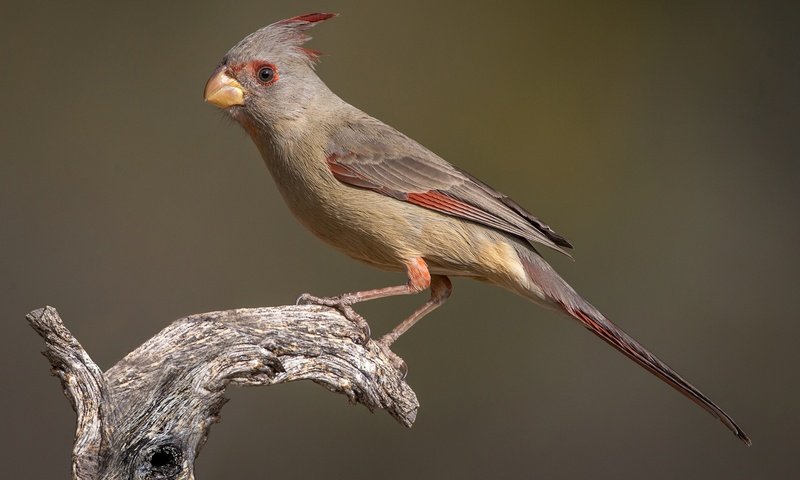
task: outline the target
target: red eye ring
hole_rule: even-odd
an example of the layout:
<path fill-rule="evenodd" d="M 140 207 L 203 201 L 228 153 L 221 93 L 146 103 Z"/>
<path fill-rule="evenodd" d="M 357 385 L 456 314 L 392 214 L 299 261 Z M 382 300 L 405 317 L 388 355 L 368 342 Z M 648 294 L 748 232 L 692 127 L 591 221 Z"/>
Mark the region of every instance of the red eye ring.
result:
<path fill-rule="evenodd" d="M 254 66 L 254 75 L 257 80 L 262 84 L 266 86 L 271 84 L 278 80 L 278 76 L 276 67 L 272 64 L 268 63 L 259 63 Z"/>

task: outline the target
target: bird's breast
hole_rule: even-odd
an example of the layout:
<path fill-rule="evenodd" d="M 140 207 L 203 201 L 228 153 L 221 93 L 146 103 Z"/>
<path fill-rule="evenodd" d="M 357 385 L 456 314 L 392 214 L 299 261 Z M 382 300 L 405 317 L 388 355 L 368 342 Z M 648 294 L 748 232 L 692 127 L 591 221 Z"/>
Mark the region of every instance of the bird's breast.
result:
<path fill-rule="evenodd" d="M 401 203 L 373 192 L 347 186 L 336 180 L 329 170 L 321 152 L 307 151 L 295 152 L 282 158 L 262 151 L 262 155 L 279 190 L 290 210 L 298 220 L 316 236 L 335 248 L 350 256 L 384 269 L 403 270 L 406 259 L 416 255 L 412 242 L 402 240 L 414 229 L 403 209 L 391 203 Z"/>

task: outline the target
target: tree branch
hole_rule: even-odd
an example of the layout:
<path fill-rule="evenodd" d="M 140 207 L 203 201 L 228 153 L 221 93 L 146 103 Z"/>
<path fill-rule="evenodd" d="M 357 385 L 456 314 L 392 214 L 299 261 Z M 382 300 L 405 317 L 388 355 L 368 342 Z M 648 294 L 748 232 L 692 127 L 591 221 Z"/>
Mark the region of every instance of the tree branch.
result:
<path fill-rule="evenodd" d="M 73 457 L 73 478 L 82 480 L 131 478 L 138 479 L 193 478 L 193 463 L 225 401 L 224 390 L 230 384 L 257 386 L 309 379 L 372 410 L 385 409 L 404 426 L 412 426 L 419 406 L 416 397 L 386 352 L 372 340 L 363 346 L 353 340 L 360 338 L 361 332 L 336 310 L 315 306 L 288 306 L 282 307 L 242 309 L 193 315 L 175 321 L 103 374 L 63 324 L 54 308 L 48 307 L 31 312 L 27 317 L 31 325 L 46 341 L 45 353 L 78 415 Z"/>

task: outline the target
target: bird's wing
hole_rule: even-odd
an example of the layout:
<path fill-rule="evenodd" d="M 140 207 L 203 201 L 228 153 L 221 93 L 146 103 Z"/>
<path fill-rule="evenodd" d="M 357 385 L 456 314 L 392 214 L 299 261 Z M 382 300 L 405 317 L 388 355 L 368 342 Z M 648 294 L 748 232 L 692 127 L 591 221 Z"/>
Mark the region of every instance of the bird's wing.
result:
<path fill-rule="evenodd" d="M 521 238 L 531 243 L 543 244 L 569 256 L 563 248 L 573 248 L 568 241 L 511 199 L 465 172 L 453 166 L 409 138 L 389 127 L 369 129 L 368 133 L 351 124 L 332 136 L 326 152 L 327 163 L 336 179 L 351 186 L 371 190 L 396 199 L 438 212 L 474 222 Z"/>

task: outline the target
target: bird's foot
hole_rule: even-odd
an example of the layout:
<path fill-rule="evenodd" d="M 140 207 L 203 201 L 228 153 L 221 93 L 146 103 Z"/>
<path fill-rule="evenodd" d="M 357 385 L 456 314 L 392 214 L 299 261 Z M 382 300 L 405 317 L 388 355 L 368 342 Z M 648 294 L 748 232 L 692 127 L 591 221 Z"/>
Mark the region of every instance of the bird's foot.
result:
<path fill-rule="evenodd" d="M 360 345 L 366 345 L 371 336 L 371 330 L 367 321 L 352 308 L 353 299 L 346 294 L 334 297 L 317 297 L 307 293 L 303 293 L 296 301 L 296 305 L 317 305 L 326 306 L 337 309 L 342 315 L 353 323 L 361 330 L 361 337 L 353 340 Z"/>
<path fill-rule="evenodd" d="M 406 363 L 403 359 L 393 352 L 392 352 L 390 348 L 391 342 L 387 342 L 387 336 L 385 336 L 375 342 L 383 351 L 388 357 L 393 366 L 398 369 L 401 373 L 404 380 L 408 373 L 408 368 Z"/>

